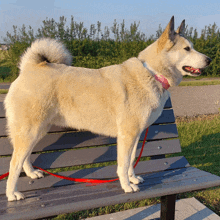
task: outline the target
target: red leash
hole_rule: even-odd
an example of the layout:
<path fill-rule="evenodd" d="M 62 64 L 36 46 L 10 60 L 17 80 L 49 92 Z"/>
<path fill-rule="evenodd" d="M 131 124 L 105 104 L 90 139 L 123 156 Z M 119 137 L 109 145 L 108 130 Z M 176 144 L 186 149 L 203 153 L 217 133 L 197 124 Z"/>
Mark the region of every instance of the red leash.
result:
<path fill-rule="evenodd" d="M 106 180 L 92 179 L 75 178 L 74 178 L 63 176 L 49 172 L 41 168 L 34 166 L 34 167 L 47 173 L 58 178 L 59 178 L 71 181 L 79 182 L 96 183 L 104 183 L 111 182 L 119 180 L 119 178 L 115 179 Z M 143 151 L 147 136 L 148 132 L 148 128 L 147 127 L 144 139 L 140 153 L 138 158 L 134 166 L 134 168 L 135 168 L 139 161 L 141 157 Z M 8 176 L 9 175 L 9 171 L 8 173 L 6 173 L 1 176 L 0 175 L 0 180 Z"/>
<path fill-rule="evenodd" d="M 0 176 L 0 180 L 8 176 L 9 174 L 9 172 L 6 173 Z"/>

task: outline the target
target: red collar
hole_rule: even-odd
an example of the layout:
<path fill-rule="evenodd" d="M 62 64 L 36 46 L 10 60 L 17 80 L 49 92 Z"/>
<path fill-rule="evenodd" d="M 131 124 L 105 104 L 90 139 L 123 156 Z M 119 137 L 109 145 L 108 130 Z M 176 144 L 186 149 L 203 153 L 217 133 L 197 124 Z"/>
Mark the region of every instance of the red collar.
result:
<path fill-rule="evenodd" d="M 163 88 L 167 90 L 170 86 L 170 85 L 168 81 L 163 75 L 159 74 L 155 74 L 155 72 L 152 68 L 148 66 L 146 62 L 144 62 L 143 65 L 155 78 L 156 80 L 162 84 Z"/>
<path fill-rule="evenodd" d="M 170 85 L 167 79 L 162 75 L 157 74 L 153 76 L 155 77 L 155 79 L 161 83 L 163 87 L 163 88 L 167 90 L 170 86 Z"/>

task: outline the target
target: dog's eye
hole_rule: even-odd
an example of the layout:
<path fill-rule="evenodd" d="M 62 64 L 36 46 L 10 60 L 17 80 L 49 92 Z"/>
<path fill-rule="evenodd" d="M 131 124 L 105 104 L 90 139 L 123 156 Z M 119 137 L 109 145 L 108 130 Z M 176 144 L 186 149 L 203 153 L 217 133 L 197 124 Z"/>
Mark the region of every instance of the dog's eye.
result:
<path fill-rule="evenodd" d="M 186 51 L 190 51 L 190 47 L 188 46 L 184 48 Z"/>

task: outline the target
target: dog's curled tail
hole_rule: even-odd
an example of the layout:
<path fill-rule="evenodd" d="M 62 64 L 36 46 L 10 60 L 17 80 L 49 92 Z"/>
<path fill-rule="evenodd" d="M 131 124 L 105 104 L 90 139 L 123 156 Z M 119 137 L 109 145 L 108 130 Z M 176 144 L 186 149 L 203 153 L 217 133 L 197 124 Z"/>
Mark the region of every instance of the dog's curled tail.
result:
<path fill-rule="evenodd" d="M 38 39 L 32 43 L 31 48 L 30 46 L 22 56 L 20 61 L 19 68 L 22 72 L 26 65 L 30 64 L 32 65 L 36 65 L 40 63 L 45 61 L 49 63 L 53 63 L 71 65 L 72 61 L 72 57 L 68 50 L 64 47 L 64 45 L 56 40 L 48 38 L 41 38 L 43 39 Z"/>

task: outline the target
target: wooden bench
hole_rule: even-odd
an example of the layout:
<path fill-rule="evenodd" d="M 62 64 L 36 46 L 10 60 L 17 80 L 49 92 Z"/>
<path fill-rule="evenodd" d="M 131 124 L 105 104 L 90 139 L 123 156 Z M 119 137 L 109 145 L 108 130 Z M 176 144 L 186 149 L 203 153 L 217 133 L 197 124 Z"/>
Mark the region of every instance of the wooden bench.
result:
<path fill-rule="evenodd" d="M 18 185 L 18 190 L 24 192 L 26 199 L 14 202 L 7 202 L 5 192 L 6 180 L 0 181 L 0 219 L 35 219 L 99 207 L 140 200 L 148 198 L 161 197 L 161 219 L 166 220 L 174 219 L 174 215 L 176 194 L 191 191 L 199 190 L 220 185 L 220 177 L 213 175 L 190 166 L 185 157 L 181 156 L 168 158 L 164 155 L 181 152 L 181 147 L 179 142 L 177 129 L 170 99 L 166 103 L 163 113 L 154 124 L 150 126 L 148 135 L 142 157 L 150 157 L 152 160 L 144 161 L 140 161 L 135 169 L 135 173 L 140 175 L 145 179 L 144 183 L 139 185 L 141 192 L 126 194 L 122 190 L 118 181 L 105 184 L 94 185 L 86 183 L 77 183 L 59 179 L 48 175 L 41 179 L 33 180 L 25 176 L 19 178 Z M 105 162 L 112 161 L 116 161 L 116 139 L 97 135 L 87 132 L 80 132 L 56 127 L 52 127 L 50 131 L 37 145 L 34 150 L 32 156 L 33 165 L 46 169 L 50 169 Z M 0 155 L 5 157 L 0 157 L 0 174 L 8 172 L 12 153 L 12 149 L 6 136 L 5 127 L 6 121 L 2 102 L 0 104 Z M 116 165 L 62 172 L 59 174 L 77 178 L 116 178 Z M 141 143 L 138 144 L 137 157 L 140 153 Z M 145 130 L 139 140 L 143 141 Z M 110 145 L 108 146 L 99 146 L 101 145 Z"/>

